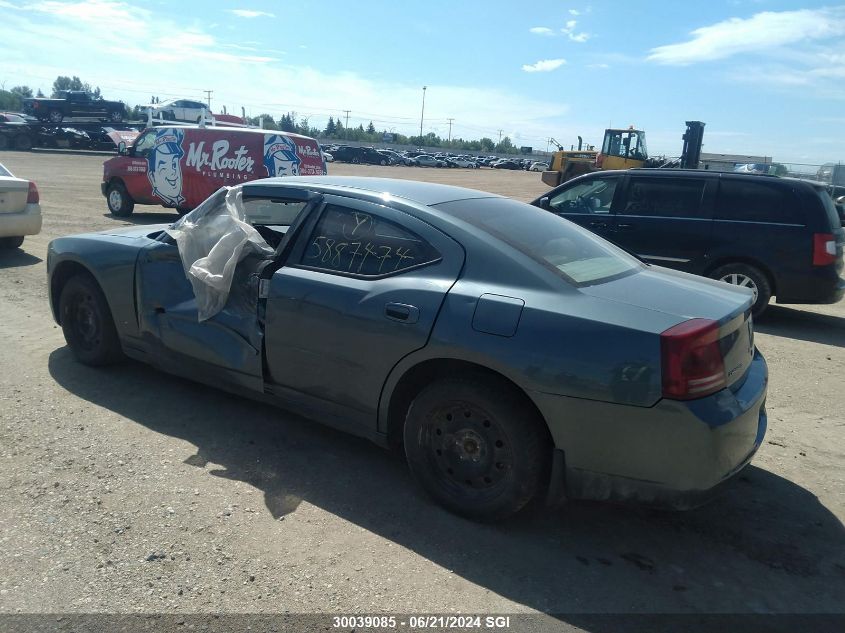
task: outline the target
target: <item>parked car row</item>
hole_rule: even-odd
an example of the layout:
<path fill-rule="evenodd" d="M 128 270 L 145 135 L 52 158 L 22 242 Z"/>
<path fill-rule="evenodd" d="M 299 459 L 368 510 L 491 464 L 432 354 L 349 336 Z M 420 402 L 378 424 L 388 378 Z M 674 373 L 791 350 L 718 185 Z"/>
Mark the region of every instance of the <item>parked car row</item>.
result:
<path fill-rule="evenodd" d="M 10 150 L 27 151 L 35 147 L 115 151 L 120 140 L 130 141 L 139 134 L 138 127 L 127 123 L 105 124 L 98 122 L 81 122 L 70 124 L 51 124 L 22 113 L 0 112 L 0 150 Z"/>
<path fill-rule="evenodd" d="M 518 159 L 512 158 L 502 159 L 496 156 L 483 156 L 448 153 L 438 153 L 432 154 L 420 151 L 383 149 L 337 144 L 327 144 L 322 147 L 322 151 L 330 156 L 329 163 L 333 160 L 358 164 L 391 165 L 398 165 L 443 168 L 463 168 L 476 169 L 482 167 L 542 171 L 548 168 L 548 164 L 527 159 Z"/>

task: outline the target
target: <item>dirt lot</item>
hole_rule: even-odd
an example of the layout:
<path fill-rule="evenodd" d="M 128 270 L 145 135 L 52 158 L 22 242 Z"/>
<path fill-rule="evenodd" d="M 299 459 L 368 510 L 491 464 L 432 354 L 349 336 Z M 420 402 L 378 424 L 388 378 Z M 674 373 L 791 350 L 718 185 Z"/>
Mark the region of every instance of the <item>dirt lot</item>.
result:
<path fill-rule="evenodd" d="M 0 254 L 0 432 L 3 511 L 0 515 L 0 612 L 453 612 L 650 613 L 673 612 L 840 612 L 845 605 L 845 457 L 845 306 L 775 306 L 758 328 L 757 342 L 770 365 L 769 434 L 753 464 L 726 495 L 703 509 L 676 514 L 584 502 L 498 526 L 478 525 L 453 517 L 420 495 L 400 459 L 372 445 L 282 412 L 128 363 L 102 371 L 75 364 L 47 308 L 45 262 L 48 240 L 61 235 L 128 224 L 111 217 L 99 192 L 102 156 L 5 152 L 0 160 L 17 175 L 38 182 L 45 228 L 17 251 Z M 457 184 L 530 199 L 546 189 L 534 173 L 331 165 L 331 173 L 396 176 Z M 133 224 L 173 221 L 175 213 L 143 206 L 129 219 Z M 578 624 L 577 616 L 561 616 L 565 623 Z"/>

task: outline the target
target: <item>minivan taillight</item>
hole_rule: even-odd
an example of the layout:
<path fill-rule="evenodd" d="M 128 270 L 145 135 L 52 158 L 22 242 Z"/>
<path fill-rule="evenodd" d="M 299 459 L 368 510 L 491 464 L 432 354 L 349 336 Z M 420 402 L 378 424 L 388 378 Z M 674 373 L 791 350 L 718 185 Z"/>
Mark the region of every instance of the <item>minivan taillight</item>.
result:
<path fill-rule="evenodd" d="M 664 397 L 681 400 L 688 400 L 705 396 L 720 390 L 726 386 L 726 379 L 724 363 L 719 343 L 719 327 L 717 322 L 709 319 L 695 318 L 679 324 L 665 331 L 661 335 L 662 383 Z"/>
<path fill-rule="evenodd" d="M 836 242 L 834 234 L 824 233 L 816 233 L 813 237 L 813 266 L 824 266 L 836 263 Z"/>
<path fill-rule="evenodd" d="M 39 193 L 36 184 L 31 181 L 29 183 L 27 199 L 27 204 L 35 203 L 39 203 Z"/>

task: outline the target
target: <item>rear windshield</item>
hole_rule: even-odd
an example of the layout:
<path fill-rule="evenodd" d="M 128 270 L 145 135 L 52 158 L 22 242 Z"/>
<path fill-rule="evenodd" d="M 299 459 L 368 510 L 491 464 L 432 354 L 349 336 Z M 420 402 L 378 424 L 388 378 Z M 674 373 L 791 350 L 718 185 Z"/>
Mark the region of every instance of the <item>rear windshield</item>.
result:
<path fill-rule="evenodd" d="M 834 231 L 844 225 L 843 224 L 838 213 L 833 199 L 831 193 L 828 189 L 820 187 L 814 187 L 817 196 L 821 200 L 827 214 L 829 225 Z"/>
<path fill-rule="evenodd" d="M 485 198 L 441 203 L 435 207 L 503 241 L 575 285 L 587 285 L 609 280 L 638 270 L 643 266 L 639 261 L 601 238 L 550 212 L 506 198 Z"/>

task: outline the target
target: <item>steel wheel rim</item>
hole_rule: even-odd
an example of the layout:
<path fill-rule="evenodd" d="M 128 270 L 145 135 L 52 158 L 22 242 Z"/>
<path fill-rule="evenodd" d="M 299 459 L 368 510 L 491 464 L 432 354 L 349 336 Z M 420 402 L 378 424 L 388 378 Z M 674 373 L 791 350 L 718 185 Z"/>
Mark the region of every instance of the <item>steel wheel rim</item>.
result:
<path fill-rule="evenodd" d="M 92 350 L 100 343 L 101 337 L 101 332 L 100 321 L 96 305 L 93 297 L 88 294 L 81 294 L 74 301 L 70 311 L 73 316 L 73 327 L 79 343 L 81 347 L 88 351 Z"/>
<path fill-rule="evenodd" d="M 109 205 L 112 210 L 119 210 L 122 205 L 122 197 L 120 192 L 116 190 L 112 190 L 109 194 Z"/>
<path fill-rule="evenodd" d="M 423 441 L 429 462 L 440 485 L 447 490 L 478 494 L 489 493 L 505 481 L 513 468 L 513 453 L 507 437 L 494 417 L 477 405 L 467 402 L 450 402 L 431 412 L 423 433 Z"/>
<path fill-rule="evenodd" d="M 753 294 L 753 301 L 756 303 L 759 294 L 757 285 L 750 277 L 741 273 L 730 273 L 720 278 L 720 280 L 730 284 L 751 289 Z"/>

